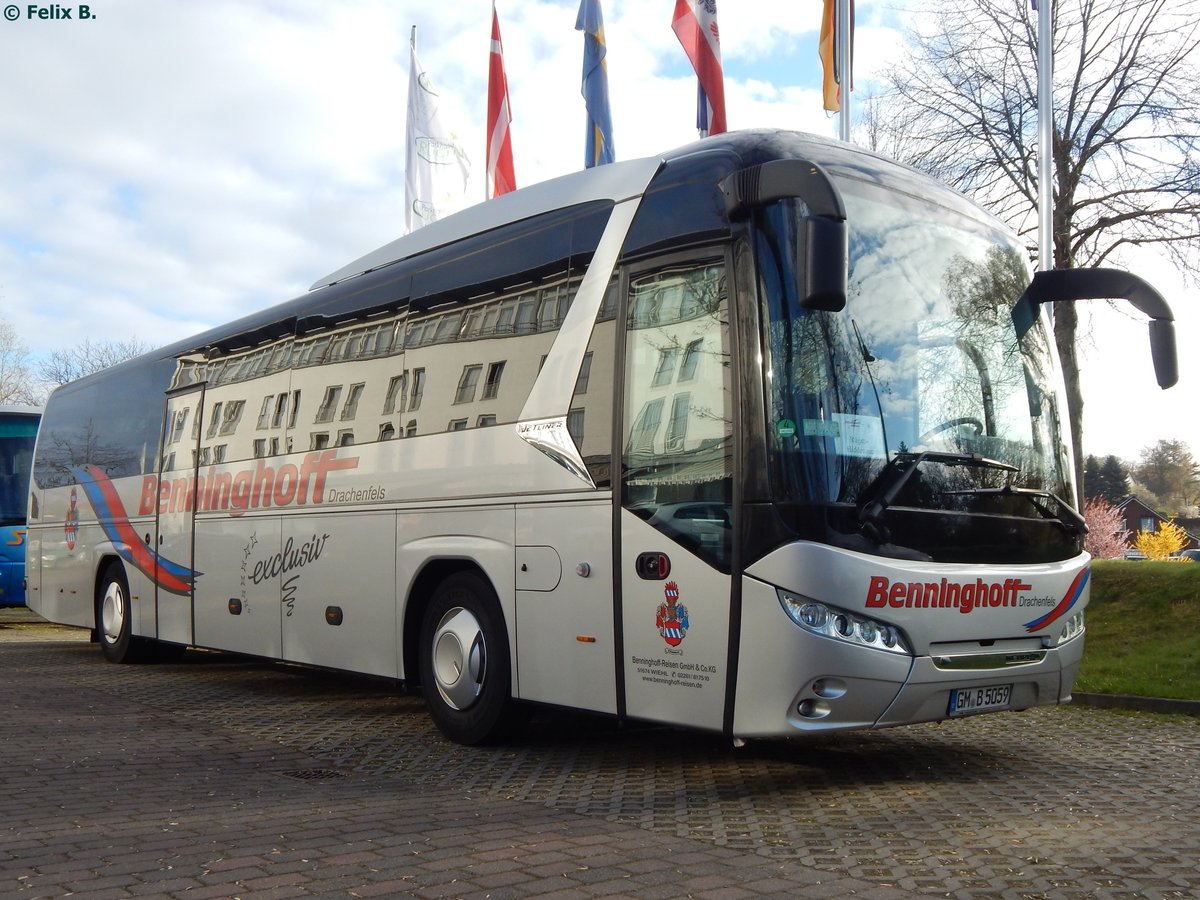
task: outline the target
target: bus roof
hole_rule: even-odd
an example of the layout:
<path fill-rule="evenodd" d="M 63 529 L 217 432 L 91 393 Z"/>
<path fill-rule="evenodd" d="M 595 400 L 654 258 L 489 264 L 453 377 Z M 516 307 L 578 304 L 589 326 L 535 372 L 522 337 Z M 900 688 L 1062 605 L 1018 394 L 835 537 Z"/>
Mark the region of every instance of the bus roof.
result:
<path fill-rule="evenodd" d="M 856 146 L 816 135 L 769 129 L 754 129 L 727 133 L 694 142 L 659 155 L 590 168 L 541 182 L 469 207 L 398 238 L 323 277 L 310 286 L 311 292 L 515 221 L 578 204 L 607 200 L 614 203 L 643 194 L 665 164 L 690 157 L 707 158 L 721 151 L 746 166 L 776 158 L 803 156 L 833 172 L 849 178 L 886 183 L 893 188 L 907 183 L 913 195 L 929 197 L 933 191 L 942 203 L 979 214 L 979 208 L 919 171 Z"/>
<path fill-rule="evenodd" d="M 315 282 L 309 290 L 315 290 L 508 223 L 567 206 L 599 200 L 618 202 L 641 194 L 662 163 L 661 156 L 620 162 L 569 174 L 502 195 L 426 225 L 371 252 Z"/>

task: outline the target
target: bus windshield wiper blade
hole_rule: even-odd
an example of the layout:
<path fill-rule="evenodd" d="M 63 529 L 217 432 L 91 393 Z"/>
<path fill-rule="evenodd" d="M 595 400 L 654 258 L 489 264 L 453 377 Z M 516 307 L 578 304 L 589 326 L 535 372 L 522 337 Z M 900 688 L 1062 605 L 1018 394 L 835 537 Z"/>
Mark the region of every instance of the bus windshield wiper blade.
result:
<path fill-rule="evenodd" d="M 904 486 L 922 463 L 929 461 L 949 466 L 969 466 L 998 469 L 1014 473 L 1019 471 L 1017 467 L 976 454 L 935 451 L 924 451 L 920 453 L 896 453 L 880 472 L 857 508 L 859 527 L 869 536 L 879 540 L 885 540 L 887 536 L 883 527 L 882 513 L 894 500 Z"/>
<path fill-rule="evenodd" d="M 1089 529 L 1083 516 L 1069 504 L 1051 492 L 1042 489 L 1014 487 L 1010 485 L 1000 488 L 979 488 L 967 490 L 944 491 L 946 495 L 999 496 L 1021 496 L 1027 498 L 1032 506 L 1046 519 L 1057 522 L 1070 534 L 1087 534 Z M 1055 502 L 1063 514 L 1059 515 L 1033 498 L 1046 498 Z"/>

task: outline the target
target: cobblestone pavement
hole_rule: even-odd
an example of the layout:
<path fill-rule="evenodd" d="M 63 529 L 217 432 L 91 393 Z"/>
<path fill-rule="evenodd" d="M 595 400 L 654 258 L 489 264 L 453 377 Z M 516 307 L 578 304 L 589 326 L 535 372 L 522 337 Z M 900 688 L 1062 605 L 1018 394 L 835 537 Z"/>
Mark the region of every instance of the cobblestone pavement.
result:
<path fill-rule="evenodd" d="M 519 744 L 466 749 L 442 740 L 418 700 L 367 680 L 195 650 L 171 666 L 107 665 L 83 632 L 0 620 L 0 716 L 5 760 L 0 805 L 0 891 L 15 896 L 289 896 L 568 897 L 939 896 L 1005 898 L 1200 897 L 1200 721 L 1184 718 L 1067 707 L 799 741 L 756 741 L 734 750 L 718 737 L 557 713 L 539 713 Z"/>

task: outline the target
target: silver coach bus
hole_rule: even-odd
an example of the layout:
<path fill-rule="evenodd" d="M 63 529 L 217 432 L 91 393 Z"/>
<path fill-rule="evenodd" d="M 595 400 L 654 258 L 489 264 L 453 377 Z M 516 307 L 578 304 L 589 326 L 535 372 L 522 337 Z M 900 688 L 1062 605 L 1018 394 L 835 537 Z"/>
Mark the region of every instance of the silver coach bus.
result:
<path fill-rule="evenodd" d="M 1169 307 L 1141 280 L 1110 270 L 1029 274 L 1022 244 L 979 207 L 915 172 L 848 145 L 792 133 L 753 130 L 710 138 L 659 157 L 611 164 L 507 194 L 405 236 L 318 281 L 308 294 L 58 389 L 49 400 L 38 439 L 29 507 L 29 605 L 50 620 L 93 629 L 105 657 L 118 663 L 166 656 L 194 645 L 419 683 L 444 734 L 466 744 L 499 738 L 533 702 L 722 732 L 733 739 L 895 725 L 1066 701 L 1082 655 L 1089 573 L 1047 301 L 1124 296 L 1148 314 L 1160 385 L 1174 383 L 1174 341 Z"/>

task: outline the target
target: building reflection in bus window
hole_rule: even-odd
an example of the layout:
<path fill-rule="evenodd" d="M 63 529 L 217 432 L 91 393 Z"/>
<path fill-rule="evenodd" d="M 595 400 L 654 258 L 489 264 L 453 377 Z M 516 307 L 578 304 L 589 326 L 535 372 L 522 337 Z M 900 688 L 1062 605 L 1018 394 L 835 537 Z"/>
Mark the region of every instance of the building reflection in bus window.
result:
<path fill-rule="evenodd" d="M 670 538 L 727 572 L 731 553 L 732 425 L 727 286 L 724 260 L 705 259 L 677 261 L 631 277 L 628 297 L 623 478 L 623 504 Z"/>

